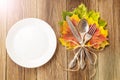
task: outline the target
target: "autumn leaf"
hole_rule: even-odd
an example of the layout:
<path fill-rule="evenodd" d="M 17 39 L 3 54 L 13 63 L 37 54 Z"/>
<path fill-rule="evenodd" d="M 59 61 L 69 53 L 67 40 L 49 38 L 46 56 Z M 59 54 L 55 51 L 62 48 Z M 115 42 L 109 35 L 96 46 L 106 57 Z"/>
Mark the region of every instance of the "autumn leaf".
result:
<path fill-rule="evenodd" d="M 99 49 L 102 46 L 100 44 L 102 44 L 104 41 L 108 40 L 104 34 L 101 34 L 101 32 L 100 29 L 97 29 L 91 40 L 89 41 L 90 45 L 94 45 L 93 47 L 97 49 Z M 94 44 L 95 44 L 95 45 Z M 104 44 L 103 44 L 104 45 Z"/>
<path fill-rule="evenodd" d="M 80 19 L 86 16 L 87 12 L 87 9 L 84 4 L 79 5 L 77 8 L 74 9 L 73 13 L 79 16 Z"/>
<path fill-rule="evenodd" d="M 61 27 L 60 26 L 60 31 L 62 35 L 61 36 L 59 39 L 59 40 L 63 46 L 65 46 L 69 49 L 73 48 L 77 45 L 75 43 L 79 44 L 78 43 L 77 39 L 73 36 L 73 35 L 71 31 L 67 22 L 65 21 L 63 21 L 63 23 Z M 70 18 L 72 22 L 74 25 L 74 26 L 78 26 L 77 25 L 80 20 L 78 16 L 79 15 L 75 15 L 75 14 L 70 17 Z"/>
<path fill-rule="evenodd" d="M 87 21 L 89 25 L 91 25 L 95 24 L 97 29 L 91 40 L 89 41 L 88 42 L 86 45 L 91 46 L 93 45 L 93 48 L 98 49 L 103 48 L 108 45 L 109 45 L 108 38 L 107 39 L 108 35 L 108 30 L 105 29 L 105 28 L 107 24 L 107 22 L 100 18 L 100 13 L 93 10 L 88 11 L 84 4 L 82 4 L 80 5 L 72 11 L 71 12 L 67 11 L 64 11 L 62 15 L 63 19 L 60 23 L 59 21 L 60 27 L 60 31 L 61 35 L 59 39 L 59 40 L 63 46 L 67 47 L 67 49 L 72 49 L 77 46 L 78 46 L 78 42 L 76 38 L 73 35 L 71 31 L 67 22 L 66 21 L 66 16 L 70 16 L 70 18 L 72 22 L 75 27 L 79 27 L 77 26 L 79 22 L 82 18 L 85 18 Z"/>
<path fill-rule="evenodd" d="M 108 35 L 108 30 L 106 30 L 102 27 L 98 28 L 100 29 L 100 33 L 104 35 L 106 38 Z"/>
<path fill-rule="evenodd" d="M 101 18 L 98 23 L 99 23 L 99 26 L 105 27 L 107 24 L 108 23 L 103 20 Z"/>

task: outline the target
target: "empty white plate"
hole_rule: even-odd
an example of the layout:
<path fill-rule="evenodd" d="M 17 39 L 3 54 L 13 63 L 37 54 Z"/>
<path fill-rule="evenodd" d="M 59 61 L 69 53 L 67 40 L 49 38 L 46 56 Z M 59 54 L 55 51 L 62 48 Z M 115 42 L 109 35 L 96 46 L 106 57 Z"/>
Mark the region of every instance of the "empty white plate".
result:
<path fill-rule="evenodd" d="M 33 68 L 41 66 L 49 61 L 52 57 L 55 51 L 57 42 L 56 39 L 55 33 L 54 32 L 49 24 L 48 24 L 44 21 L 40 19 L 32 18 L 26 18 L 28 19 L 24 19 L 19 21 L 15 24 L 12 26 L 7 35 L 6 42 L 6 47 L 8 54 L 13 61 L 17 64 L 24 67 L 29 68 Z"/>

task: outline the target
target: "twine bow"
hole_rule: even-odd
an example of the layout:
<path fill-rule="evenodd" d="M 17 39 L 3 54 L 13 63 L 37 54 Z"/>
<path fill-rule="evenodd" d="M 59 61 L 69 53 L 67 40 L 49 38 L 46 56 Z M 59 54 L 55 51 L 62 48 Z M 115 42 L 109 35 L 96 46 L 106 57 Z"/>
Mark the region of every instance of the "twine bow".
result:
<path fill-rule="evenodd" d="M 85 69 L 85 66 L 89 68 L 89 70 L 90 78 L 91 78 L 95 75 L 96 71 L 95 66 L 97 60 L 97 56 L 95 52 L 98 51 L 100 51 L 104 49 L 96 50 L 92 48 L 92 47 L 97 44 L 102 44 L 100 43 L 95 43 L 91 45 L 81 45 L 78 43 L 72 40 L 70 40 L 67 42 L 71 42 L 77 45 L 73 50 L 74 54 L 74 55 L 73 59 L 69 62 L 68 69 L 64 69 L 68 71 L 79 71 L 80 69 L 83 70 Z"/>

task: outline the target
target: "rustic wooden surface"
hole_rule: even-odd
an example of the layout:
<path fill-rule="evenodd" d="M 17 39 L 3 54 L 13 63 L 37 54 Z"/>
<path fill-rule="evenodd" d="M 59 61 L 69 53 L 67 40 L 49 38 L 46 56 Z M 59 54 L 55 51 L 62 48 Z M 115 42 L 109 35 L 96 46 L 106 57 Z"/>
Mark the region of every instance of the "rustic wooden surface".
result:
<path fill-rule="evenodd" d="M 21 19 L 31 17 L 39 18 L 44 20 L 50 24 L 54 30 L 58 39 L 59 35 L 60 37 L 58 21 L 60 21 L 62 17 L 61 16 L 62 11 L 66 10 L 70 11 L 76 7 L 81 3 L 83 3 L 87 6 L 89 10 L 92 9 L 100 12 L 101 13 L 101 17 L 105 19 L 108 23 L 107 29 L 109 30 L 109 34 L 110 46 L 108 47 L 98 55 L 98 59 L 96 67 L 97 72 L 93 80 L 120 80 L 120 75 L 119 77 L 120 71 L 120 34 L 120 7 L 120 0 L 6 0 L 8 1 L 7 6 L 7 8 L 0 8 L 0 80 L 84 80 L 88 79 L 88 78 L 83 71 L 73 72 L 69 72 L 63 71 L 59 65 L 58 65 L 57 61 L 59 61 L 67 67 L 67 61 L 73 56 L 69 54 L 65 55 L 65 48 L 61 46 L 59 42 L 54 56 L 53 57 L 48 63 L 41 67 L 33 69 L 29 69 L 23 68 L 17 65 L 13 62 L 11 60 L 7 54 L 6 52 L 5 45 L 5 39 L 8 31 L 14 23 Z M 69 53 L 71 52 L 66 51 Z M 2 0 L 0 0 L 1 3 Z"/>

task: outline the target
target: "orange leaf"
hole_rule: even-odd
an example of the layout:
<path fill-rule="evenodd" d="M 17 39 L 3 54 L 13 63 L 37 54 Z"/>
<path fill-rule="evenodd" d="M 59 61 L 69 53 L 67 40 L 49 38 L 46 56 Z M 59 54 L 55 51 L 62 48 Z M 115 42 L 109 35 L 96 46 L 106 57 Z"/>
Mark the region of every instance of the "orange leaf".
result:
<path fill-rule="evenodd" d="M 101 34 L 99 29 L 98 28 L 90 41 L 89 40 L 90 45 L 97 44 L 92 47 L 96 48 L 99 48 L 101 43 L 107 40 L 107 38 L 102 34 Z"/>

